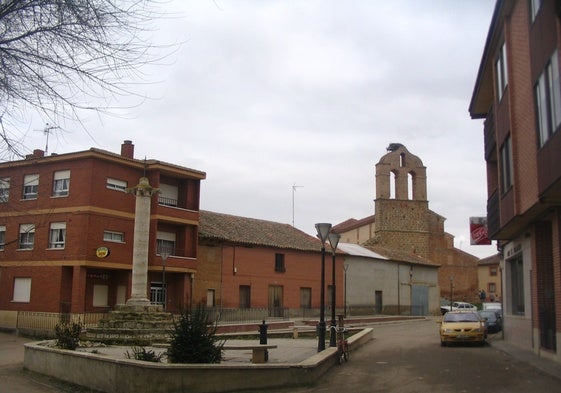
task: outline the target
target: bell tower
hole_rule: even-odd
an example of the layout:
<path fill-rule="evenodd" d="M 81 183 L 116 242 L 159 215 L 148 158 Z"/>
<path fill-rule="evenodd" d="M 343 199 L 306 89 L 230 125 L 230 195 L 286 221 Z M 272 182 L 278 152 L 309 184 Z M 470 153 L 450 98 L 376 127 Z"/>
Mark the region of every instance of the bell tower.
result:
<path fill-rule="evenodd" d="M 426 168 L 418 157 L 410 153 L 403 144 L 392 143 L 387 147 L 387 152 L 376 165 L 375 234 L 376 242 L 390 248 L 400 249 L 406 252 L 412 252 L 428 259 L 430 252 L 430 222 L 427 195 Z"/>

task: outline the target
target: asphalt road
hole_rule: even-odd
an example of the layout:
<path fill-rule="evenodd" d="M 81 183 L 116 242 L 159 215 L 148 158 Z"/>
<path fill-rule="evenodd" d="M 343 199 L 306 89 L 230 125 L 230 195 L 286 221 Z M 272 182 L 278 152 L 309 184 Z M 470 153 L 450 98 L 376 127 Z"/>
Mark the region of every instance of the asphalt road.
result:
<path fill-rule="evenodd" d="M 493 347 L 493 342 L 501 338 L 492 336 L 488 340 L 491 345 L 441 347 L 438 335 L 438 326 L 433 319 L 421 321 L 374 325 L 374 340 L 350 354 L 350 362 L 333 368 L 313 386 L 268 390 L 268 393 L 351 392 L 355 393 L 368 392 L 423 393 L 454 392 L 469 393 L 474 392 L 507 393 L 561 392 L 561 380 L 541 371 L 530 364 Z M 3 356 L 27 340 L 19 337 L 3 335 L 0 353 L 0 393 L 32 393 L 91 392 L 89 390 L 69 385 L 22 370 L 23 352 L 15 358 Z"/>
<path fill-rule="evenodd" d="M 434 320 L 421 321 L 374 326 L 374 340 L 351 354 L 349 363 L 334 368 L 312 387 L 272 390 L 271 393 L 292 392 L 296 393 L 321 392 L 369 392 L 420 393 L 455 392 L 468 393 L 473 392 L 510 393 L 561 392 L 561 380 L 545 373 L 493 347 L 492 342 L 500 337 L 491 335 L 487 340 L 491 343 L 483 347 L 458 345 L 450 347 L 441 347 L 438 332 L 438 326 Z"/>

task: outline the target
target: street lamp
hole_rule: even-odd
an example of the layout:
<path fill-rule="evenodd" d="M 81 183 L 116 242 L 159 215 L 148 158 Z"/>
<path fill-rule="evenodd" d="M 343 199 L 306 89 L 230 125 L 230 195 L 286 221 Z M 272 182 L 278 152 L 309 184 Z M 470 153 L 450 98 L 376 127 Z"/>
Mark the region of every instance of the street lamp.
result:
<path fill-rule="evenodd" d="M 452 311 L 453 303 L 453 284 L 454 276 L 452 275 L 449 276 L 450 284 L 450 311 Z"/>
<path fill-rule="evenodd" d="M 165 273 L 166 261 L 170 254 L 169 250 L 163 249 L 160 251 L 160 255 L 162 259 L 162 285 L 163 307 L 163 311 L 166 311 L 167 296 L 166 285 Z"/>
<path fill-rule="evenodd" d="M 329 241 L 332 251 L 332 280 L 331 303 L 331 330 L 336 326 L 335 312 L 336 314 L 336 294 L 335 273 L 336 251 L 340 238 L 340 234 L 330 233 L 328 236 Z M 330 347 L 336 347 L 336 335 L 333 329 L 330 332 Z"/>
<path fill-rule="evenodd" d="M 320 300 L 320 320 L 318 326 L 318 352 L 325 350 L 325 337 L 326 333 L 325 314 L 325 243 L 332 226 L 330 223 L 316 223 L 315 227 L 317 231 L 317 235 L 321 243 L 321 277 Z"/>

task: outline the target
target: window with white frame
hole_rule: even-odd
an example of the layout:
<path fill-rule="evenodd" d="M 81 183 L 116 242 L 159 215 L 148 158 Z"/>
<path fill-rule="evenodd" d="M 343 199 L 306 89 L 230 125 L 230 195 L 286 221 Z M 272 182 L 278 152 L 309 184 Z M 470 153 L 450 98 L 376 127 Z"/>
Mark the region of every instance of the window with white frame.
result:
<path fill-rule="evenodd" d="M 111 231 L 104 231 L 103 236 L 103 240 L 105 241 L 123 243 L 125 242 L 125 237 L 123 232 Z"/>
<path fill-rule="evenodd" d="M 508 82 L 507 64 L 506 47 L 506 43 L 503 43 L 500 49 L 499 53 L 498 58 L 495 64 L 496 81 L 498 101 L 500 102 L 502 98 L 505 89 L 506 89 Z"/>
<path fill-rule="evenodd" d="M 175 255 L 176 234 L 171 232 L 157 231 L 157 253 L 160 254 L 163 252 L 167 252 L 170 255 Z"/>
<path fill-rule="evenodd" d="M 112 178 L 107 178 L 106 188 L 110 189 L 125 192 L 127 187 L 127 182 L 125 181 L 120 180 Z"/>
<path fill-rule="evenodd" d="M 23 302 L 28 303 L 30 302 L 31 288 L 31 277 L 14 277 L 13 295 L 12 302 Z"/>
<path fill-rule="evenodd" d="M 0 178 L 0 203 L 3 202 L 8 202 L 9 198 L 10 182 L 10 178 Z"/>
<path fill-rule="evenodd" d="M 505 140 L 500 150 L 501 169 L 501 178 L 502 194 L 506 193 L 513 184 L 513 169 L 512 148 L 512 144 L 510 134 Z"/>
<path fill-rule="evenodd" d="M 542 0 L 530 0 L 531 8 L 531 18 L 532 22 L 534 21 L 541 6 Z"/>
<path fill-rule="evenodd" d="M 31 175 L 25 175 L 24 179 L 23 192 L 23 199 L 36 199 L 38 195 L 39 178 L 39 174 L 33 174 Z"/>
<path fill-rule="evenodd" d="M 158 196 L 158 201 L 160 205 L 171 206 L 178 206 L 178 196 L 179 194 L 178 187 L 166 184 L 160 184 L 159 188 L 160 192 Z"/>
<path fill-rule="evenodd" d="M 49 241 L 49 248 L 65 248 L 66 228 L 66 222 L 56 222 L 50 224 Z"/>
<path fill-rule="evenodd" d="M 58 171 L 54 172 L 53 181 L 53 196 L 66 196 L 69 194 L 70 174 L 70 170 L 65 170 L 63 171 Z"/>
<path fill-rule="evenodd" d="M 559 66 L 558 55 L 558 51 L 555 50 L 544 70 L 538 79 L 535 89 L 536 106 L 538 122 L 538 131 L 539 147 L 543 146 L 547 141 L 557 130 L 561 123 L 561 88 Z"/>
<path fill-rule="evenodd" d="M 19 234 L 19 242 L 18 249 L 33 249 L 34 245 L 34 241 L 35 225 L 33 224 L 21 224 Z"/>
<path fill-rule="evenodd" d="M 4 250 L 5 244 L 5 240 L 6 228 L 4 225 L 0 225 L 0 251 L 3 250 Z"/>

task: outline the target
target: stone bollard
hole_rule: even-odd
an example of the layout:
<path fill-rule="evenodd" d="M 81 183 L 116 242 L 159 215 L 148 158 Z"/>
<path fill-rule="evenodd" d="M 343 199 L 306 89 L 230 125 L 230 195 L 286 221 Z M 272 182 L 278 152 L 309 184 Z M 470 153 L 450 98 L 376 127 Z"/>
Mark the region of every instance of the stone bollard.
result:
<path fill-rule="evenodd" d="M 297 339 L 298 337 L 298 329 L 297 327 L 293 327 L 293 339 Z"/>

